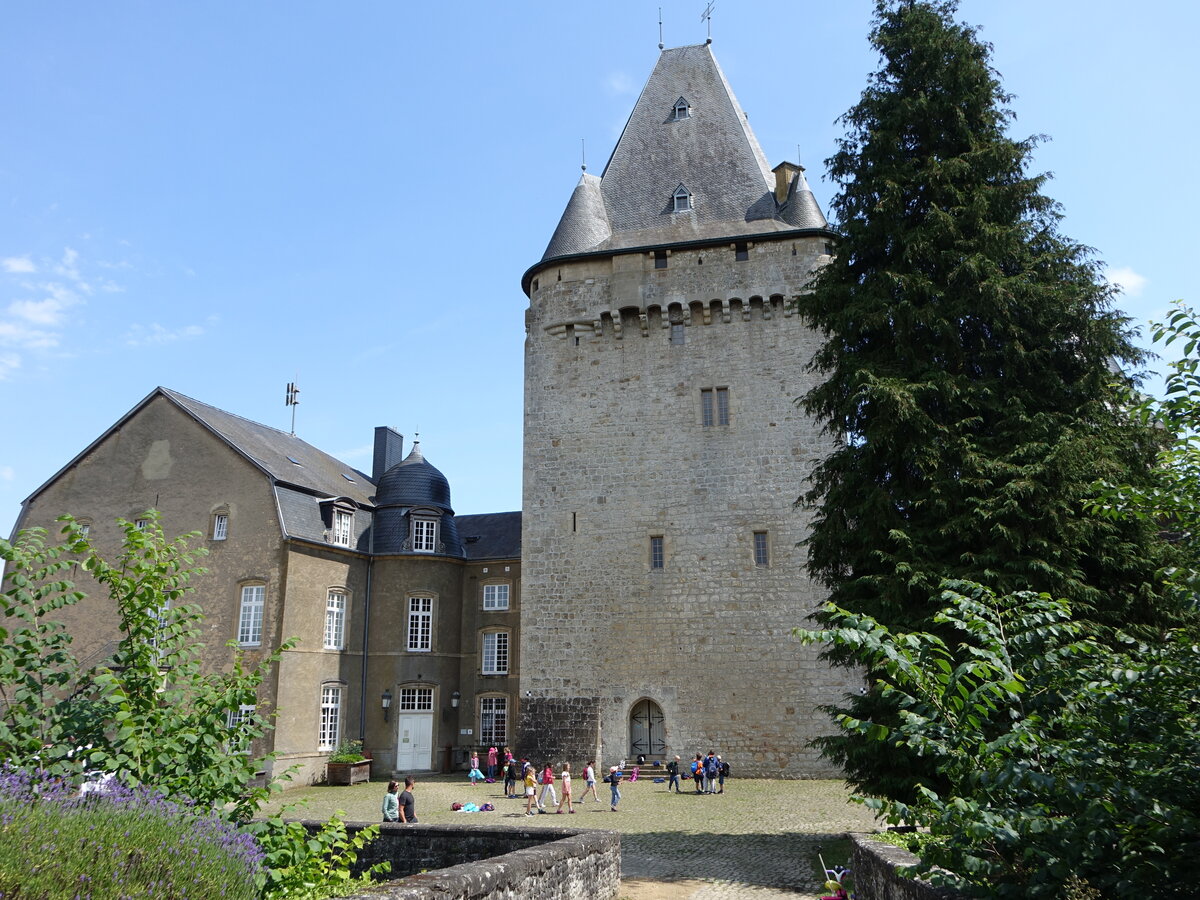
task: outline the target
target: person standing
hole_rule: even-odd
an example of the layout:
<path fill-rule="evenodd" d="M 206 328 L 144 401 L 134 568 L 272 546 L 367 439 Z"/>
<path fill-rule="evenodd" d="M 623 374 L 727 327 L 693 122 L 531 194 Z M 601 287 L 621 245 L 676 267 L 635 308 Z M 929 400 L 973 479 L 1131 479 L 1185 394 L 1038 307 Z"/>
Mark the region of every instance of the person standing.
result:
<path fill-rule="evenodd" d="M 668 763 L 666 769 L 670 777 L 668 784 L 667 792 L 670 792 L 673 786 L 677 793 L 681 793 L 679 778 L 680 758 L 677 754 L 674 759 Z"/>
<path fill-rule="evenodd" d="M 703 792 L 702 788 L 703 774 L 703 758 L 700 753 L 696 753 L 694 759 L 690 765 L 691 773 L 695 787 L 695 791 L 698 795 Z"/>
<path fill-rule="evenodd" d="M 563 812 L 562 808 L 563 804 L 567 805 L 569 814 L 574 814 L 572 798 L 572 783 L 569 763 L 563 763 L 562 771 L 560 776 L 562 793 L 562 798 L 559 803 L 556 811 L 559 815 Z"/>
<path fill-rule="evenodd" d="M 619 787 L 622 777 L 622 773 L 617 766 L 612 766 L 607 780 L 609 782 L 611 790 L 611 811 L 616 812 L 621 798 Z"/>
<path fill-rule="evenodd" d="M 510 755 L 507 760 L 504 767 L 504 791 L 507 798 L 513 798 L 515 794 L 518 775 L 518 761 Z"/>
<path fill-rule="evenodd" d="M 533 808 L 536 797 L 536 782 L 534 768 L 530 765 L 526 764 L 523 771 L 524 791 L 527 803 L 526 810 L 526 816 L 534 816 Z"/>
<path fill-rule="evenodd" d="M 723 794 L 725 781 L 728 776 L 730 771 L 729 764 L 725 761 L 723 761 L 720 755 L 717 754 L 719 791 L 716 793 Z"/>
<path fill-rule="evenodd" d="M 382 812 L 383 822 L 394 822 L 399 821 L 399 805 L 398 794 L 399 786 L 397 781 L 393 780 L 389 781 L 382 805 Z"/>
<path fill-rule="evenodd" d="M 547 762 L 541 776 L 542 790 L 538 803 L 539 811 L 545 813 L 546 799 L 548 793 L 551 805 L 558 803 L 554 785 L 555 779 L 554 773 L 551 765 Z"/>
<path fill-rule="evenodd" d="M 593 795 L 595 802 L 600 802 L 597 791 L 595 772 L 594 767 L 595 763 L 594 760 L 588 762 L 584 770 L 585 786 L 585 790 L 581 798 L 581 802 L 585 801 L 589 790 Z"/>
<path fill-rule="evenodd" d="M 415 785 L 415 781 L 412 775 L 405 778 L 405 789 L 399 796 L 398 801 L 399 805 L 400 821 L 409 824 L 413 824 L 417 823 L 417 819 L 415 815 L 415 799 L 412 792 Z"/>
<path fill-rule="evenodd" d="M 495 782 L 498 758 L 497 748 L 490 746 L 487 752 L 487 778 Z"/>
<path fill-rule="evenodd" d="M 479 768 L 479 758 L 477 752 L 473 752 L 470 761 L 471 769 L 470 767 L 469 778 L 472 786 L 475 786 L 477 782 L 482 782 L 484 777 Z"/>

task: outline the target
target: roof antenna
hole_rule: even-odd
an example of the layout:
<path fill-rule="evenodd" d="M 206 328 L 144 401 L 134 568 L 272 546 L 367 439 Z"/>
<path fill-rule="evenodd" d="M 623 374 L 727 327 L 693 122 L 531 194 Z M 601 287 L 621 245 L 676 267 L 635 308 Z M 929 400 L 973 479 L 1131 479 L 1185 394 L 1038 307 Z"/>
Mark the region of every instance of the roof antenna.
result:
<path fill-rule="evenodd" d="M 707 20 L 707 37 L 706 44 L 712 44 L 711 29 L 711 16 L 714 8 L 716 0 L 709 0 L 709 1 L 704 11 L 701 16 L 701 20 L 703 21 Z"/>
<path fill-rule="evenodd" d="M 581 169 L 586 173 L 586 139 L 581 137 Z"/>
<path fill-rule="evenodd" d="M 659 17 L 659 40 L 658 47 L 660 51 L 664 49 L 663 34 L 662 8 L 658 7 Z"/>
<path fill-rule="evenodd" d="M 295 420 L 296 412 L 295 407 L 299 404 L 298 397 L 299 389 L 294 382 L 287 383 L 285 405 L 292 407 L 291 420 L 291 435 L 295 437 Z"/>

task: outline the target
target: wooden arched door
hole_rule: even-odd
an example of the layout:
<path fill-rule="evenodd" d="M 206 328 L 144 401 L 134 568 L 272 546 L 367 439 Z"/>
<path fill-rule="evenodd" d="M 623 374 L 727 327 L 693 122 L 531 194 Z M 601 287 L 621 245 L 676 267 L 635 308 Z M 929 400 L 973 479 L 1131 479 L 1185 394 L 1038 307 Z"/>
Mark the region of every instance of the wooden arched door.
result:
<path fill-rule="evenodd" d="M 650 760 L 661 758 L 666 752 L 664 716 L 661 708 L 653 700 L 643 699 L 634 705 L 630 713 L 629 728 L 629 758 L 636 760 L 639 755 L 643 755 Z"/>

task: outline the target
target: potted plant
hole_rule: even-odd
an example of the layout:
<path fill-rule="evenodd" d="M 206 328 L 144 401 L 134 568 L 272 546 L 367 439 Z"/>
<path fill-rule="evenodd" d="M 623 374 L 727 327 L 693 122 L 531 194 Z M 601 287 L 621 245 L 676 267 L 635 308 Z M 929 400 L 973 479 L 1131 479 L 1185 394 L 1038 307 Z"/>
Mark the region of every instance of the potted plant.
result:
<path fill-rule="evenodd" d="M 332 785 L 350 785 L 370 780 L 371 761 L 362 752 L 362 741 L 355 740 L 341 743 L 326 760 L 326 781 Z"/>

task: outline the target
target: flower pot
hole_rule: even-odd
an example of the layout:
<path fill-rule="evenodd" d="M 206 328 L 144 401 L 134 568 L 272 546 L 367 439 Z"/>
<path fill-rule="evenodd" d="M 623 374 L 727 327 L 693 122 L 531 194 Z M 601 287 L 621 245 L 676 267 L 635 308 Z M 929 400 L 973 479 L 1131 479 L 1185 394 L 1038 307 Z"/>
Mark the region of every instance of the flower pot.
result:
<path fill-rule="evenodd" d="M 353 763 L 326 763 L 326 780 L 331 785 L 351 785 L 362 782 L 366 782 L 370 780 L 371 759 Z"/>

